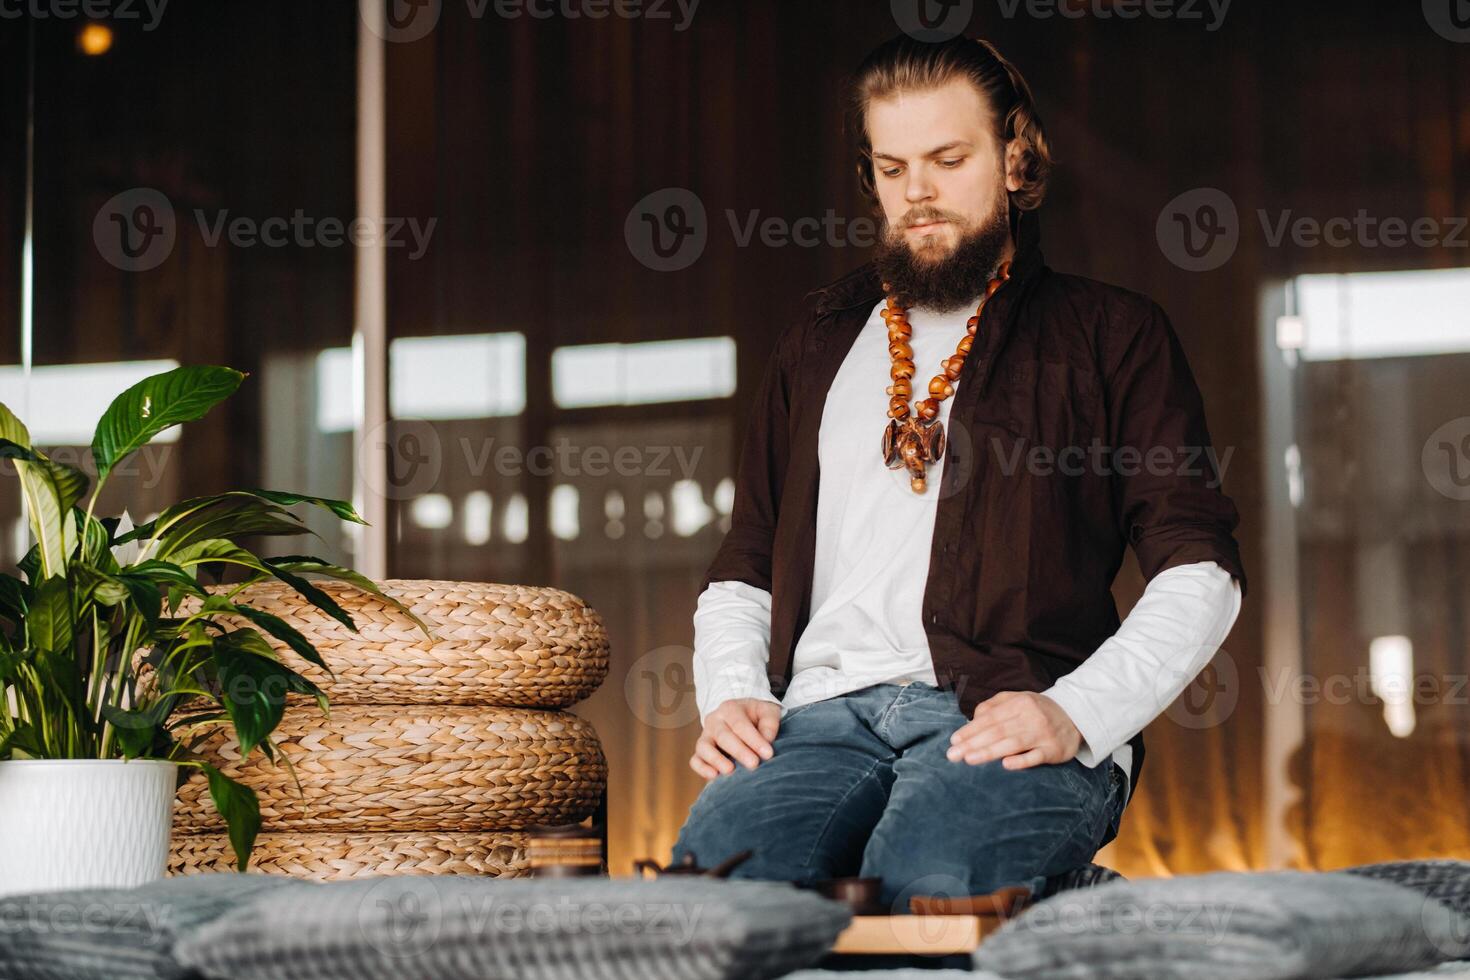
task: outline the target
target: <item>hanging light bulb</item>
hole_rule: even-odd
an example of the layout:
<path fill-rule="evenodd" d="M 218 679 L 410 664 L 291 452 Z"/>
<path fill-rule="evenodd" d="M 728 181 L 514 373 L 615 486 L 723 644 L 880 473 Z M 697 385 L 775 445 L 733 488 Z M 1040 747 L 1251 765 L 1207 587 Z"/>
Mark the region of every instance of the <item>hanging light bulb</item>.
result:
<path fill-rule="evenodd" d="M 113 42 L 113 31 L 106 25 L 94 21 L 88 23 L 82 27 L 78 34 L 77 43 L 78 49 L 87 56 L 101 56 L 111 49 Z"/>

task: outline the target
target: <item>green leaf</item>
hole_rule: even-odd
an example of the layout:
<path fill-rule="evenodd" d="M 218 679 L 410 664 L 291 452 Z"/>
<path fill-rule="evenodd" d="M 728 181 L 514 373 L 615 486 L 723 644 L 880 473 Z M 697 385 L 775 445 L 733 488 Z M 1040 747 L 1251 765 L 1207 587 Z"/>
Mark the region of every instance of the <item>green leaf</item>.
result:
<path fill-rule="evenodd" d="M 26 448 L 31 448 L 31 439 L 27 427 L 6 405 L 0 402 L 0 438 Z"/>
<path fill-rule="evenodd" d="M 27 583 L 34 583 L 39 579 L 40 563 L 40 550 L 39 545 L 32 545 L 28 552 L 17 562 L 17 569 L 25 575 Z"/>
<path fill-rule="evenodd" d="M 215 497 L 189 501 L 168 508 L 153 522 L 143 525 L 118 540 L 126 541 L 134 534 L 145 533 L 149 536 L 158 536 L 160 543 L 156 557 L 168 558 L 178 551 L 199 541 L 218 538 L 230 539 L 251 534 L 280 535 L 315 534 L 292 514 L 280 507 L 248 494 L 226 493 Z"/>
<path fill-rule="evenodd" d="M 255 488 L 241 491 L 270 501 L 277 504 L 288 506 L 300 503 L 306 503 L 325 508 L 343 520 L 364 525 L 368 523 L 358 514 L 350 503 L 344 500 L 307 495 L 286 491 L 278 491 Z"/>
<path fill-rule="evenodd" d="M 328 563 L 318 557 L 302 555 L 290 555 L 270 559 L 271 565 L 294 572 L 313 573 L 344 581 L 383 599 L 401 611 L 417 625 L 432 643 L 438 640 L 426 623 L 407 606 L 397 599 L 384 593 L 379 585 L 356 571 Z"/>
<path fill-rule="evenodd" d="M 40 453 L 7 439 L 0 438 L 0 458 L 11 458 L 17 471 L 27 516 L 38 546 L 42 577 L 52 577 L 64 573 L 70 551 L 75 548 L 77 533 L 71 512 L 73 505 L 85 495 L 89 482 L 85 474 L 75 468 L 50 460 Z"/>
<path fill-rule="evenodd" d="M 232 368 L 213 366 L 184 366 L 142 380 L 119 395 L 111 404 L 99 422 L 92 441 L 92 448 L 100 482 L 126 455 L 146 444 L 162 431 L 174 425 L 202 418 L 215 405 L 235 392 L 246 375 Z"/>
<path fill-rule="evenodd" d="M 27 643 L 32 649 L 60 653 L 69 652 L 74 633 L 70 592 L 67 581 L 63 576 L 44 579 L 37 585 L 25 622 Z"/>
<path fill-rule="evenodd" d="M 287 692 L 313 695 L 322 709 L 326 710 L 326 696 L 316 685 L 279 662 L 268 642 L 254 629 L 240 629 L 215 639 L 213 653 L 221 687 L 221 700 L 234 725 L 242 759 L 265 741 L 278 725 L 283 715 Z"/>
<path fill-rule="evenodd" d="M 114 607 L 127 598 L 130 593 L 128 587 L 114 575 L 85 563 L 77 563 L 72 570 L 76 583 L 76 600 L 80 608 L 90 599 L 103 606 Z"/>
<path fill-rule="evenodd" d="M 232 539 L 248 534 L 315 534 L 284 506 L 306 503 L 325 508 L 344 520 L 365 523 L 347 501 L 282 491 L 254 489 L 229 491 L 221 494 L 188 499 L 166 509 L 154 520 L 138 526 L 118 537 L 115 544 L 158 534 L 161 539 L 170 541 L 172 552 L 210 537 Z"/>
<path fill-rule="evenodd" d="M 350 615 L 331 597 L 305 579 L 291 571 L 287 562 L 284 567 L 274 559 L 266 558 L 263 562 L 273 575 L 293 588 L 306 599 L 351 630 L 357 632 L 357 627 Z"/>
<path fill-rule="evenodd" d="M 39 759 L 47 756 L 43 746 L 33 727 L 28 722 L 22 722 L 12 730 L 5 733 L 0 739 L 0 761 L 14 758 L 29 759 Z"/>
<path fill-rule="evenodd" d="M 234 611 L 283 642 L 301 657 L 327 671 L 329 675 L 333 673 L 314 646 L 294 627 L 285 620 L 278 616 L 251 606 L 237 603 L 234 607 Z"/>
<path fill-rule="evenodd" d="M 117 518 L 99 519 L 93 516 L 86 526 L 86 532 L 83 537 L 80 555 L 83 561 L 104 571 L 115 572 L 119 566 L 109 547 L 112 531 L 108 524 L 109 520 L 115 528 Z M 74 508 L 79 527 L 87 515 L 79 508 Z"/>
<path fill-rule="evenodd" d="M 0 574 L 0 614 L 17 623 L 21 622 L 26 614 L 32 590 L 30 586 L 13 576 L 6 574 Z"/>
<path fill-rule="evenodd" d="M 224 538 L 207 538 L 171 551 L 169 558 L 174 564 L 187 568 L 191 566 L 213 562 L 221 562 L 239 565 L 263 572 L 269 571 L 257 556 L 248 550 Z"/>
<path fill-rule="evenodd" d="M 147 708 L 139 710 L 124 709 L 116 705 L 106 703 L 102 707 L 102 716 L 112 725 L 125 759 L 132 759 L 148 753 L 162 732 L 164 722 L 171 712 L 176 699 L 172 697 L 160 697 Z"/>
<path fill-rule="evenodd" d="M 230 841 L 237 860 L 237 870 L 243 873 L 246 869 L 261 826 L 258 798 L 252 789 L 226 776 L 215 767 L 207 763 L 200 763 L 207 775 L 211 797 L 217 810 L 226 822 Z"/>
<path fill-rule="evenodd" d="M 126 587 L 134 607 L 143 618 L 146 626 L 150 632 L 156 629 L 162 612 L 162 594 L 158 582 L 146 575 L 135 574 L 133 566 L 117 573 L 115 579 Z"/>

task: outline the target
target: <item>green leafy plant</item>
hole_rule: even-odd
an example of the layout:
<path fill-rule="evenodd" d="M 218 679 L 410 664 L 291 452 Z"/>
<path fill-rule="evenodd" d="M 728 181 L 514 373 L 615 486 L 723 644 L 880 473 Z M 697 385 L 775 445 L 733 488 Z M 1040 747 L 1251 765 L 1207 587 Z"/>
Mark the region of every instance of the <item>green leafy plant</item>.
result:
<path fill-rule="evenodd" d="M 201 418 L 238 388 L 246 375 L 226 367 L 191 365 L 146 378 L 117 397 L 98 423 L 91 447 L 98 478 L 84 510 L 90 480 L 84 472 L 52 459 L 33 445 L 24 423 L 0 404 L 0 456 L 14 462 L 34 545 L 16 567 L 22 576 L 0 576 L 0 759 L 157 759 L 203 770 L 213 802 L 225 821 L 240 871 L 246 869 L 261 822 L 255 791 L 226 775 L 197 752 L 203 740 L 222 727 L 234 732 L 242 759 L 257 750 L 273 761 L 290 761 L 271 741 L 290 694 L 309 696 L 327 713 L 328 697 L 316 684 L 279 660 L 268 635 L 311 663 L 331 673 L 315 647 L 287 621 L 251 605 L 239 594 L 254 583 L 273 578 L 285 583 L 322 611 L 355 632 L 352 616 L 306 576 L 336 578 L 389 600 L 432 636 L 420 620 L 359 573 L 308 555 L 263 558 L 240 544 L 241 537 L 314 534 L 288 507 L 301 504 L 324 509 L 345 522 L 366 524 L 347 501 L 262 489 L 240 490 L 183 500 L 136 528 L 127 517 L 94 517 L 97 496 L 116 466 L 167 428 Z"/>

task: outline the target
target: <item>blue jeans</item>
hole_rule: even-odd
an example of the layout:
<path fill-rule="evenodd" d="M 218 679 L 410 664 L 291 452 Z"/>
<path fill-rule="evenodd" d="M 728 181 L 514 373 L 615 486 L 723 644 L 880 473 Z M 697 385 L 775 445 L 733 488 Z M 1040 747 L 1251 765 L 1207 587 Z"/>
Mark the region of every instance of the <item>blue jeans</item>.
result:
<path fill-rule="evenodd" d="M 962 896 L 983 894 L 1018 884 L 1040 895 L 1049 877 L 1083 866 L 1117 834 L 1126 792 L 1123 772 L 1111 759 L 1091 769 L 1077 760 L 1008 771 L 998 759 L 978 765 L 946 759 L 952 733 L 967 722 L 953 692 L 917 682 L 909 685 L 881 684 L 794 708 L 783 717 L 770 760 L 711 779 L 696 798 L 672 852 L 676 863 L 690 853 L 706 868 L 740 851 L 755 851 L 730 877 L 801 882 L 856 875 L 882 878 L 882 904 L 895 913 L 907 913 L 911 895 Z"/>

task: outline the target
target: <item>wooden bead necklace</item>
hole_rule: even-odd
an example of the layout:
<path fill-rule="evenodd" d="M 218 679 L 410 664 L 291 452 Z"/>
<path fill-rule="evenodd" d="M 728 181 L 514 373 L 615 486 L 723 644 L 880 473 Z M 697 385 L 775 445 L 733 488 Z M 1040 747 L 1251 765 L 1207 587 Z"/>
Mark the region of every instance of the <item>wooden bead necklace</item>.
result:
<path fill-rule="evenodd" d="M 939 402 L 951 396 L 975 337 L 983 310 L 989 299 L 1009 277 L 1011 264 L 1008 260 L 999 266 L 996 277 L 990 281 L 974 315 L 967 320 L 967 333 L 958 343 L 955 354 L 942 361 L 942 372 L 929 381 L 929 396 L 915 404 L 916 418 L 911 412 L 912 379 L 916 371 L 911 343 L 912 329 L 907 320 L 907 313 L 894 296 L 888 283 L 882 285 L 887 295 L 885 309 L 880 313 L 888 328 L 892 384 L 886 390 L 890 397 L 888 413 L 890 420 L 883 433 L 882 452 L 885 465 L 891 469 L 907 467 L 914 493 L 926 492 L 926 466 L 942 458 L 945 446 L 944 425 L 939 419 Z"/>

